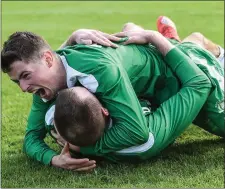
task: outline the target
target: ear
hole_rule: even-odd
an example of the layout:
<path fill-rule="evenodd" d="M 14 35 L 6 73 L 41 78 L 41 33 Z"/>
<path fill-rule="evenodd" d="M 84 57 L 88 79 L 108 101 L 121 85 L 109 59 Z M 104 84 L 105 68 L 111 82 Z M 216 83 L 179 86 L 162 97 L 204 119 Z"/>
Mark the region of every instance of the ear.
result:
<path fill-rule="evenodd" d="M 53 55 L 51 51 L 48 50 L 43 53 L 44 60 L 46 64 L 49 68 L 52 67 L 54 59 Z"/>
<path fill-rule="evenodd" d="M 104 116 L 109 116 L 109 113 L 107 109 L 102 107 L 101 110 Z"/>

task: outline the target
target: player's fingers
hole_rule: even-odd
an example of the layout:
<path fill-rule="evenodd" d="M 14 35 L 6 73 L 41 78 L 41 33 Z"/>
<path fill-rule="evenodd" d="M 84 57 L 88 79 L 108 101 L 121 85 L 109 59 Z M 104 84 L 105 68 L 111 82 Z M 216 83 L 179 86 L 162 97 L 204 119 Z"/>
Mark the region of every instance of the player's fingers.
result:
<path fill-rule="evenodd" d="M 102 40 L 104 40 L 108 43 L 110 47 L 117 48 L 118 48 L 118 45 L 108 40 L 108 38 L 106 41 L 106 37 L 105 39 Z"/>
<path fill-rule="evenodd" d="M 66 144 L 61 142 L 62 141 L 57 140 L 57 143 L 62 147 Z"/>
<path fill-rule="evenodd" d="M 118 46 L 109 40 L 102 32 L 98 31 L 97 32 L 96 31 L 94 35 L 106 43 L 107 43 L 107 46 L 111 46 L 112 47 L 117 48 Z"/>
<path fill-rule="evenodd" d="M 120 38 L 112 35 L 112 34 L 103 33 L 103 32 L 101 33 L 108 39 L 112 41 L 117 41 L 115 42 L 120 41 Z"/>
<path fill-rule="evenodd" d="M 107 36 L 106 38 L 101 32 L 95 32 L 95 34 L 94 35 L 100 39 L 104 41 L 110 45 L 110 43 L 112 43 L 108 38 L 107 40 Z"/>
<path fill-rule="evenodd" d="M 78 164 L 69 164 L 68 162 L 68 168 L 71 170 L 73 170 L 81 168 L 93 166 L 95 163 L 96 165 L 96 161 L 92 160 L 90 160 L 90 161 Z"/>
<path fill-rule="evenodd" d="M 112 34 L 113 36 L 120 37 L 127 37 L 127 34 L 124 32 L 120 32 L 118 33 Z"/>
<path fill-rule="evenodd" d="M 74 168 L 78 168 L 84 166 L 84 164 L 93 164 L 96 162 L 93 160 L 90 161 L 88 158 L 77 159 L 73 158 L 69 158 L 67 159 L 66 160 L 67 164 L 74 167 Z"/>
<path fill-rule="evenodd" d="M 82 172 L 82 171 L 87 172 L 92 171 L 96 166 L 96 164 L 94 164 L 92 165 L 87 167 L 83 167 L 81 168 L 75 169 L 75 171 Z"/>
<path fill-rule="evenodd" d="M 80 148 L 77 146 L 70 144 L 69 143 L 69 148 L 74 151 L 79 152 L 80 152 Z"/>
<path fill-rule="evenodd" d="M 65 155 L 65 154 L 69 153 L 69 144 L 66 142 L 61 152 L 61 155 Z"/>
<path fill-rule="evenodd" d="M 136 38 L 134 37 L 130 37 L 130 38 L 122 44 L 126 45 L 129 44 L 136 43 Z"/>
<path fill-rule="evenodd" d="M 110 45 L 110 44 L 102 39 L 100 38 L 102 37 L 98 37 L 94 35 L 93 34 L 91 38 L 92 40 L 92 41 L 98 44 L 109 47 Z"/>
<path fill-rule="evenodd" d="M 80 166 L 76 168 L 87 167 L 88 167 L 93 165 L 97 163 L 96 162 L 95 160 L 89 160 L 88 162 L 78 165 Z"/>
<path fill-rule="evenodd" d="M 56 132 L 57 131 L 52 130 L 50 131 L 52 136 L 56 139 L 58 140 L 59 136 Z"/>
<path fill-rule="evenodd" d="M 99 31 L 101 35 L 108 39 L 112 44 L 112 45 L 117 46 L 116 44 L 112 43 L 112 41 L 118 42 L 122 39 L 121 38 L 114 36 L 111 34 L 106 33 Z"/>
<path fill-rule="evenodd" d="M 80 44 L 91 45 L 92 44 L 92 40 L 80 39 Z"/>
<path fill-rule="evenodd" d="M 119 46 L 116 44 L 111 41 L 116 41 L 114 42 L 119 41 L 120 41 L 120 38 L 110 35 L 111 34 L 102 33 L 102 34 L 107 41 L 110 45 L 110 46 L 114 48 L 118 48 Z"/>

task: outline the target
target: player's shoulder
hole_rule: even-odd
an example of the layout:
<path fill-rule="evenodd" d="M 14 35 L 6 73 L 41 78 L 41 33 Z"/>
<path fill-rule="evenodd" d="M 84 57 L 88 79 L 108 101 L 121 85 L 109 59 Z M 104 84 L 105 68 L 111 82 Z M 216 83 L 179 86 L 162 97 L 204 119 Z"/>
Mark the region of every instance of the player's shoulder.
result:
<path fill-rule="evenodd" d="M 95 44 L 89 45 L 79 44 L 75 44 L 77 45 L 69 46 L 68 46 L 62 49 L 56 51 L 57 54 L 65 55 L 73 53 L 86 52 L 86 53 L 90 52 L 95 53 L 93 52 L 104 51 L 106 50 L 104 49 L 108 48 L 101 45 Z"/>
<path fill-rule="evenodd" d="M 87 45 L 77 44 L 78 45 L 70 46 L 69 46 L 64 49 L 62 49 L 55 52 L 61 56 L 64 56 L 67 60 L 69 64 L 69 61 L 85 62 L 86 63 L 89 61 L 99 60 L 101 58 L 105 59 L 104 58 L 108 57 L 107 49 L 108 48 L 103 46 L 95 44 L 91 45 Z"/>

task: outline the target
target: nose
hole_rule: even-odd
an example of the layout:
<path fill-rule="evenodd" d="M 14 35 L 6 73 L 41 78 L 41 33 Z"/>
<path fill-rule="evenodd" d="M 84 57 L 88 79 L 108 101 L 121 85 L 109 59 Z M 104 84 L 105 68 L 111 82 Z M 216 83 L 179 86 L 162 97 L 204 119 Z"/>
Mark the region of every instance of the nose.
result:
<path fill-rule="evenodd" d="M 21 80 L 19 84 L 20 87 L 23 92 L 27 92 L 27 90 L 29 86 L 26 82 L 26 81 Z"/>

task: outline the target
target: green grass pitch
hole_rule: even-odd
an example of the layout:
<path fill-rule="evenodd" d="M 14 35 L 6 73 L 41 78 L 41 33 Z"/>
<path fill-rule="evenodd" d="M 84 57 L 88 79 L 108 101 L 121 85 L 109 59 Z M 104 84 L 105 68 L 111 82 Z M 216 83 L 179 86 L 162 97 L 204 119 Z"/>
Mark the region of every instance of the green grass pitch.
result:
<path fill-rule="evenodd" d="M 2 73 L 2 110 L 1 171 L 1 188 L 23 188 L 27 187 L 36 188 L 84 188 L 116 187 L 119 188 L 173 188 L 177 187 L 186 188 L 224 188 L 224 143 L 221 139 L 210 134 L 192 125 L 186 131 L 170 148 L 162 153 L 159 157 L 137 165 L 128 164 L 116 165 L 105 162 L 98 163 L 96 170 L 89 174 L 81 174 L 71 171 L 66 171 L 42 165 L 26 157 L 22 150 L 23 137 L 25 132 L 27 117 L 32 100 L 31 95 L 22 93 L 16 85 L 12 83 L 6 75 Z M 224 2 L 193 2 L 166 1 L 160 2 L 118 2 L 120 1 L 110 2 L 87 2 L 76 1 L 61 2 L 27 1 L 21 2 L 17 1 L 9 2 L 4 1 L 2 4 L 2 44 L 11 33 L 20 30 L 25 30 L 35 32 L 43 36 L 51 44 L 54 49 L 58 48 L 71 32 L 79 28 L 92 28 L 102 30 L 106 32 L 112 33 L 120 31 L 124 23 L 131 21 L 141 25 L 146 28 L 151 29 L 156 29 L 155 21 L 159 15 L 167 15 L 173 19 L 182 38 L 196 31 L 202 32 L 208 37 L 217 43 L 223 46 L 224 36 Z M 49 139 L 47 139 L 48 144 L 52 147 L 58 150 L 57 146 Z"/>

